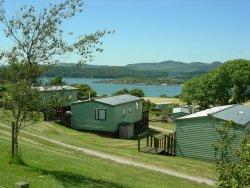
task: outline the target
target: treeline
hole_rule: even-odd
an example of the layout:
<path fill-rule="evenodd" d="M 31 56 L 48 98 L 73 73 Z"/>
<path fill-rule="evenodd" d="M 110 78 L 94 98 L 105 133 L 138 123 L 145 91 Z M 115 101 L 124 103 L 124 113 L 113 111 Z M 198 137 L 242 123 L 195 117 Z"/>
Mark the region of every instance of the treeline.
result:
<path fill-rule="evenodd" d="M 122 84 L 126 84 L 141 83 L 149 85 L 156 85 L 160 84 L 173 85 L 178 85 L 183 83 L 185 81 L 183 80 L 178 79 L 163 77 L 150 78 L 146 77 L 125 77 L 121 78 L 118 78 L 114 80 L 109 80 L 103 79 L 105 80 L 96 81 L 96 83 L 107 83 Z"/>

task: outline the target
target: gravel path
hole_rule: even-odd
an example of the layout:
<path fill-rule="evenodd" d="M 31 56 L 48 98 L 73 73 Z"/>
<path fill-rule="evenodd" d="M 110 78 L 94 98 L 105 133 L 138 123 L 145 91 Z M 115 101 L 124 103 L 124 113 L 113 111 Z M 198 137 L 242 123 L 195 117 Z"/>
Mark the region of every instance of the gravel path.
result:
<path fill-rule="evenodd" d="M 204 183 L 208 185 L 214 185 L 214 182 L 211 180 L 206 178 L 198 177 L 193 176 L 177 172 L 170 169 L 157 167 L 157 166 L 145 164 L 144 163 L 136 162 L 132 160 L 113 155 L 98 151 L 81 147 L 76 146 L 69 144 L 53 139 L 33 134 L 30 133 L 26 131 L 22 131 L 22 132 L 47 141 L 61 146 L 67 148 L 77 150 L 89 155 L 109 160 L 122 164 L 129 165 L 154 171 L 163 173 L 169 175 L 178 177 L 193 181 L 199 183 Z"/>

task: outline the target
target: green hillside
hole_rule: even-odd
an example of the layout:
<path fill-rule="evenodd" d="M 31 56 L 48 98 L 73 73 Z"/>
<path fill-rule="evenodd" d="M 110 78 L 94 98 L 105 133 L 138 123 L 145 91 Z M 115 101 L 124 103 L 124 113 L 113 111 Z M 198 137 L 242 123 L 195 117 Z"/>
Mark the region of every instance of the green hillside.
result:
<path fill-rule="evenodd" d="M 214 62 L 209 64 L 200 62 L 186 63 L 175 61 L 162 61 L 164 62 L 154 63 L 148 63 L 130 64 L 125 67 L 128 67 L 134 70 L 140 70 L 145 71 L 147 70 L 156 71 L 156 70 L 168 72 L 169 75 L 174 75 L 177 73 L 197 72 L 207 72 L 217 67 L 222 64 L 219 62 Z"/>
<path fill-rule="evenodd" d="M 195 76 L 203 74 L 217 67 L 222 63 L 218 62 L 214 62 L 210 64 L 203 63 L 199 62 L 190 63 L 186 63 L 174 61 L 163 61 L 165 62 L 153 63 L 147 63 L 131 64 L 124 66 L 116 66 L 98 65 L 100 66 L 94 65 L 85 65 L 81 67 L 76 66 L 73 64 L 65 64 L 54 66 L 51 70 L 44 74 L 44 76 L 51 77 L 55 76 L 60 75 L 64 77 L 74 77 L 95 78 L 110 78 L 117 79 L 115 78 L 134 77 L 146 77 L 150 78 L 163 77 L 168 77 L 182 79 L 189 79 Z"/>
<path fill-rule="evenodd" d="M 10 130 L 6 127 L 0 126 L 0 158 L 1 162 L 0 166 L 1 170 L 0 183 L 0 187 L 13 187 L 15 182 L 24 181 L 28 181 L 31 187 L 39 188 L 46 187 L 117 187 L 121 188 L 130 187 L 169 187 L 173 188 L 184 187 L 210 187 L 203 184 L 195 183 L 184 179 L 171 176 L 157 172 L 139 168 L 128 165 L 119 164 L 114 162 L 87 155 L 77 150 L 67 148 L 43 139 L 43 137 L 50 139 L 55 139 L 66 144 L 93 149 L 104 152 L 124 157 L 148 164 L 156 165 L 160 167 L 168 167 L 171 169 L 175 169 L 182 173 L 211 178 L 213 177 L 212 164 L 200 161 L 188 159 L 184 159 L 177 157 L 171 157 L 148 154 L 138 152 L 136 148 L 136 141 L 128 140 L 122 140 L 104 137 L 89 133 L 79 132 L 51 123 L 43 123 L 34 125 L 25 130 L 26 132 L 21 134 L 20 139 L 20 144 L 22 152 L 23 165 L 9 164 L 10 135 Z"/>

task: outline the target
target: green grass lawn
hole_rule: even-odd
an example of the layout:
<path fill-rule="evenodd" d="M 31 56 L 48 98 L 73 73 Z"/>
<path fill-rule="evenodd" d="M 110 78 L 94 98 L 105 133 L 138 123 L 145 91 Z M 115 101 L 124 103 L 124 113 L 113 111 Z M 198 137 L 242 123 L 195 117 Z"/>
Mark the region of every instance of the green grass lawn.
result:
<path fill-rule="evenodd" d="M 172 132 L 176 130 L 176 129 L 175 125 L 171 123 L 157 122 L 149 122 L 149 125 L 153 127 L 158 128 L 164 129 L 168 132 Z"/>
<path fill-rule="evenodd" d="M 54 187 L 52 188 L 63 187 L 117 187 L 121 188 L 130 187 L 168 187 L 173 188 L 186 187 L 188 188 L 209 187 L 203 184 L 198 184 L 182 179 L 155 172 L 124 165 L 117 164 L 110 161 L 97 158 L 79 153 L 66 150 L 56 145 L 52 146 L 42 143 L 35 139 L 29 140 L 23 135 L 20 140 L 20 144 L 22 149 L 22 158 L 24 163 L 23 165 L 11 164 L 9 162 L 9 155 L 10 147 L 9 136 L 0 132 L 0 180 L 0 187 L 14 187 L 15 182 L 26 181 L 30 183 L 30 187 L 35 188 Z M 40 126 L 39 132 L 48 131 L 51 129 L 46 126 Z M 62 134 L 62 129 L 58 128 L 54 130 L 53 134 Z M 64 133 L 69 134 L 68 131 L 63 131 Z"/>
<path fill-rule="evenodd" d="M 135 161 L 141 162 L 167 168 L 172 169 L 179 172 L 184 173 L 191 175 L 213 179 L 215 179 L 214 170 L 214 166 L 212 163 L 180 157 L 174 156 L 169 156 L 149 154 L 140 152 L 137 151 L 137 140 L 124 140 L 100 136 L 92 133 L 82 132 L 76 131 L 59 125 L 54 123 L 49 123 L 45 122 L 43 123 L 36 124 L 27 128 L 26 131 L 39 135 L 59 140 L 65 143 L 71 144 L 77 146 L 93 149 L 104 152 L 131 159 Z M 25 136 L 27 138 L 37 139 L 36 137 L 32 138 L 32 136 L 22 133 L 22 136 Z M 7 131 L 9 130 L 5 128 L 0 128 L 0 129 L 4 129 Z M 45 142 L 46 145 L 51 144 Z M 45 141 L 40 140 L 41 143 Z"/>

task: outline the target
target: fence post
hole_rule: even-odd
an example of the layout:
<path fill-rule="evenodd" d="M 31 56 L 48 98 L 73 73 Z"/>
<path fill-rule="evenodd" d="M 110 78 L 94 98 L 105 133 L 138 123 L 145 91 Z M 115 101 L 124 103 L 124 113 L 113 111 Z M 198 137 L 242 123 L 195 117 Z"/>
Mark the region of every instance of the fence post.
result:
<path fill-rule="evenodd" d="M 146 137 L 147 135 L 147 148 L 149 145 L 149 133 L 147 133 Z"/>
<path fill-rule="evenodd" d="M 174 155 L 176 155 L 176 133 L 174 133 Z"/>
<path fill-rule="evenodd" d="M 150 147 L 152 147 L 153 138 L 151 134 L 150 139 Z"/>
<path fill-rule="evenodd" d="M 167 138 L 167 150 L 169 156 L 170 150 L 170 135 L 168 135 Z"/>
<path fill-rule="evenodd" d="M 158 139 L 154 137 L 154 148 L 159 148 L 159 139 Z"/>
<path fill-rule="evenodd" d="M 166 152 L 166 135 L 164 135 L 164 149 L 165 151 L 163 152 Z"/>
<path fill-rule="evenodd" d="M 138 151 L 140 151 L 140 136 L 138 136 Z"/>

